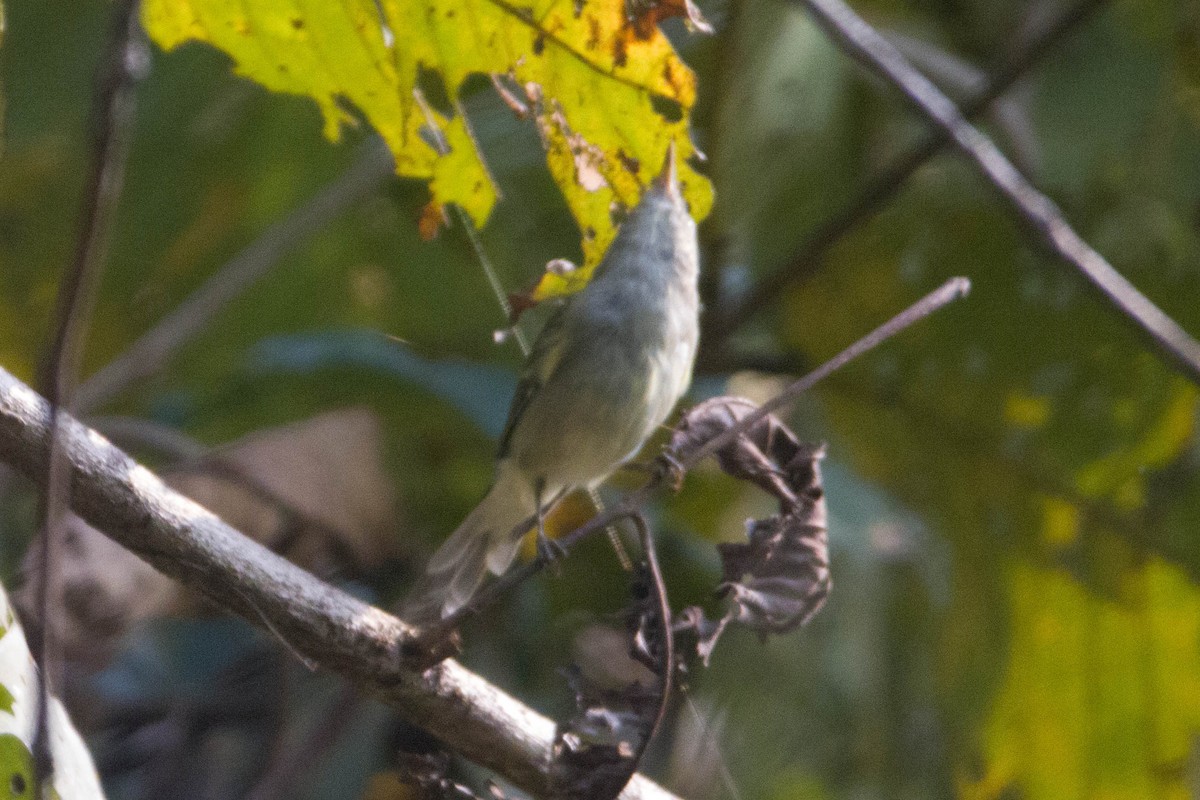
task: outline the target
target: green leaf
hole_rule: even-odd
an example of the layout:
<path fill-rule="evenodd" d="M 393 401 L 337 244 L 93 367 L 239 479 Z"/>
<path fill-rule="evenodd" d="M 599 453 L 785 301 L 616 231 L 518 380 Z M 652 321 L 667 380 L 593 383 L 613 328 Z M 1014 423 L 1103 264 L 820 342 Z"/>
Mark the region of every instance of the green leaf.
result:
<path fill-rule="evenodd" d="M 33 797 L 32 759 L 26 738 L 32 736 L 37 710 L 37 668 L 30 654 L 25 637 L 19 624 L 13 622 L 0 640 L 0 675 L 7 683 L 0 686 L 0 709 L 6 713 L 0 716 L 0 800 L 27 800 Z M 52 697 L 49 711 L 52 733 L 50 745 L 54 762 L 53 784 L 46 787 L 44 797 L 58 799 L 60 790 L 73 800 L 103 800 L 104 795 L 91 757 L 80 735 L 58 699 Z M 8 619 L 12 607 L 4 588 L 0 585 L 0 615 Z"/>
<path fill-rule="evenodd" d="M 33 787 L 34 775 L 32 754 L 28 746 L 12 733 L 2 733 L 0 737 L 0 800 L 20 800 L 33 797 Z"/>
<path fill-rule="evenodd" d="M 311 97 L 322 110 L 326 135 L 336 141 L 343 126 L 356 124 L 356 111 L 385 138 L 395 157 L 399 175 L 430 180 L 435 204 L 456 203 L 482 226 L 500 194 L 481 156 L 459 102 L 466 80 L 473 75 L 493 75 L 530 107 L 546 148 L 549 167 L 583 233 L 584 270 L 571 281 L 550 278 L 538 292 L 545 297 L 574 289 L 598 261 L 615 232 L 613 205 L 632 207 L 662 163 L 669 142 L 674 142 L 681 161 L 696 152 L 688 137 L 688 113 L 695 101 L 694 77 L 659 30 L 643 31 L 629 19 L 622 0 L 543 0 L 534 6 L 514 6 L 503 0 L 342 0 L 338 2 L 269 2 L 246 4 L 229 0 L 150 0 L 144 7 L 144 23 L 152 38 L 168 51 L 191 39 L 210 43 L 233 57 L 236 71 L 273 90 Z M 680 179 L 694 215 L 703 219 L 712 203 L 709 182 L 681 162 Z M 441 93 L 429 91 L 429 83 L 439 78 L 446 97 L 443 110 L 433 107 Z"/>

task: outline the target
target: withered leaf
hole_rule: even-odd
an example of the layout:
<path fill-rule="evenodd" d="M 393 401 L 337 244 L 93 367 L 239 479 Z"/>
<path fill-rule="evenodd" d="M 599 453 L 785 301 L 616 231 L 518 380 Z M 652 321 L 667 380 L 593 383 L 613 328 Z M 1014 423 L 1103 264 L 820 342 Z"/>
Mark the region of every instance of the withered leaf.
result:
<path fill-rule="evenodd" d="M 727 474 L 756 484 L 780 500 L 779 514 L 747 523 L 748 542 L 718 544 L 724 570 L 718 594 L 733 601 L 731 609 L 719 622 L 709 621 L 698 607 L 688 608 L 672 623 L 677 631 L 694 634 L 698 653 L 706 664 L 721 633 L 732 620 L 764 635 L 786 632 L 806 623 L 823 606 L 831 587 L 827 534 L 827 513 L 819 466 L 825 446 L 801 443 L 779 419 L 769 415 L 716 452 L 717 463 Z M 751 414 L 757 406 L 745 398 L 719 397 L 704 402 L 687 413 L 673 435 L 667 452 L 676 460 L 687 460 L 708 442 Z"/>
<path fill-rule="evenodd" d="M 805 471 L 809 469 L 811 445 L 801 444 L 792 432 L 774 415 L 769 415 L 716 452 L 715 456 L 721 469 L 735 478 L 751 481 L 787 505 L 796 503 L 797 485 L 804 486 L 812 479 Z M 667 450 L 675 461 L 685 461 L 710 441 L 757 410 L 757 405 L 746 398 L 723 396 L 709 399 L 689 410 L 673 432 Z"/>
<path fill-rule="evenodd" d="M 658 689 L 634 683 L 619 689 L 602 689 L 589 683 L 576 666 L 564 670 L 575 693 L 577 710 L 570 719 L 558 725 L 552 752 L 551 775 L 551 797 L 557 800 L 611 800 L 619 794 L 637 768 L 637 760 L 657 718 L 661 697 Z"/>
<path fill-rule="evenodd" d="M 480 796 L 464 785 L 455 782 L 449 778 L 450 755 L 442 750 L 429 753 L 416 753 L 402 752 L 399 757 L 399 781 L 414 790 L 414 793 L 400 793 L 397 797 L 415 797 L 419 800 L 483 800 Z M 491 796 L 496 800 L 503 800 L 504 795 L 492 786 Z"/>
<path fill-rule="evenodd" d="M 823 501 L 819 501 L 810 506 L 803 505 L 790 513 L 752 522 L 748 526 L 749 543 L 718 545 L 723 561 L 724 580 L 719 590 L 733 601 L 736 607 L 736 621 L 762 633 L 783 633 L 804 624 L 823 607 L 831 587 Z"/>

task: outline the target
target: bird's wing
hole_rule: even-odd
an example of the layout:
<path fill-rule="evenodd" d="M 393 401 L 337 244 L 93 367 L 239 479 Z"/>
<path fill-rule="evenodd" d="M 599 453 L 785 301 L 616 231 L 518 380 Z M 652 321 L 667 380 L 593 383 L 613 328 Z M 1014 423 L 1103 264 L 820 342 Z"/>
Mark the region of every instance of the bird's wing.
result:
<path fill-rule="evenodd" d="M 551 377 L 561 360 L 566 342 L 564 320 L 564 315 L 569 305 L 570 300 L 552 315 L 533 344 L 531 351 L 523 368 L 499 445 L 498 458 L 507 457 L 513 434 L 529 404 Z"/>

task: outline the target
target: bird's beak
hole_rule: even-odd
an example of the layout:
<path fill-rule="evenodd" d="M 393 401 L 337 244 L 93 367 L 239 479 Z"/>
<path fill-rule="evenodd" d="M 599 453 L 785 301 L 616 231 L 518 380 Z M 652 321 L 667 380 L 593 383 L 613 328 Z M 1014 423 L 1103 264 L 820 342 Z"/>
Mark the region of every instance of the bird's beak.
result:
<path fill-rule="evenodd" d="M 675 163 L 675 145 L 673 140 L 668 145 L 667 151 L 661 171 L 652 183 L 653 188 L 665 190 L 671 186 L 677 185 L 677 173 Z"/>

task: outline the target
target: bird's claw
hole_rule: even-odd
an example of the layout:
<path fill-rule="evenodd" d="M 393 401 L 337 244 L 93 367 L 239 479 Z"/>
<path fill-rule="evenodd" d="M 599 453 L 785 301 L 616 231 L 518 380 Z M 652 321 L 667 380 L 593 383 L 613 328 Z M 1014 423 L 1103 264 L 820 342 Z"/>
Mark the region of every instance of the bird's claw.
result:
<path fill-rule="evenodd" d="M 560 543 L 548 537 L 543 530 L 538 530 L 536 546 L 538 557 L 541 563 L 550 568 L 557 575 L 561 573 L 561 561 L 567 554 L 566 548 Z"/>
<path fill-rule="evenodd" d="M 669 450 L 664 449 L 654 463 L 655 471 L 660 480 L 666 481 L 671 487 L 673 491 L 677 492 L 681 490 L 686 471 L 679 459 Z"/>

